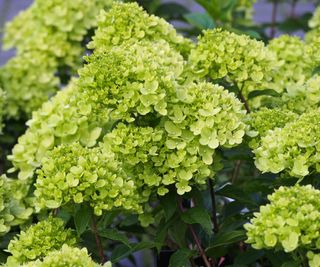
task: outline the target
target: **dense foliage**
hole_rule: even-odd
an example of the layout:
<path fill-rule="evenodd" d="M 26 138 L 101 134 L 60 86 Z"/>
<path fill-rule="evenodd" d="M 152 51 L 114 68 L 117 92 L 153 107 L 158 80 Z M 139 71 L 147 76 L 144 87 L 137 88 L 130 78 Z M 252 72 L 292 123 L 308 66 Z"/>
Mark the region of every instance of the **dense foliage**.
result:
<path fill-rule="evenodd" d="M 320 78 L 319 74 L 320 10 L 316 9 L 307 27 L 305 17 L 299 18 L 294 14 L 295 0 L 292 6 L 292 17 L 282 25 L 272 21 L 270 39 L 263 26 L 259 27 L 252 22 L 253 1 L 198 1 L 206 11 L 202 14 L 189 12 L 186 8 L 177 4 L 160 4 L 156 1 L 141 2 L 148 11 L 170 19 L 184 20 L 190 27 L 179 32 L 164 19 L 148 13 L 136 3 L 126 3 L 98 0 L 82 1 L 36 0 L 30 8 L 20 14 L 5 27 L 5 47 L 16 47 L 17 55 L 1 68 L 0 87 L 1 126 L 5 122 L 1 142 L 7 146 L 12 119 L 22 123 L 28 118 L 26 130 L 18 139 L 2 168 L 4 172 L 0 177 L 0 208 L 1 262 L 7 267 L 118 266 L 125 257 L 138 267 L 143 264 L 135 259 L 135 252 L 148 249 L 159 256 L 158 265 L 175 267 L 192 266 L 320 266 L 320 209 L 319 194 Z M 273 31 L 284 29 L 293 20 L 298 21 L 303 30 L 309 30 L 305 39 L 287 34 L 274 38 Z M 153 266 L 152 257 L 143 257 L 145 266 Z M 277 2 L 272 0 L 276 12 Z M 201 31 L 198 39 L 193 38 Z"/>

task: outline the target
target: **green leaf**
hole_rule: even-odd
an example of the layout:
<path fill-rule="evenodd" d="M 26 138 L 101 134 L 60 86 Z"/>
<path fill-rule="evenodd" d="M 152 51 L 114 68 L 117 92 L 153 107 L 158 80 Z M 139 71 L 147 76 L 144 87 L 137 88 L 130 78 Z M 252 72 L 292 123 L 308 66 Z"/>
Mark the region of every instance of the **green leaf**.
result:
<path fill-rule="evenodd" d="M 168 267 L 188 267 L 190 266 L 189 259 L 191 257 L 194 255 L 194 251 L 190 250 L 186 248 L 181 248 L 171 255 Z"/>
<path fill-rule="evenodd" d="M 180 220 L 179 220 L 174 223 L 173 223 L 169 229 L 169 234 L 172 239 L 177 243 L 179 247 L 183 247 L 187 246 L 186 237 L 187 225 Z"/>
<path fill-rule="evenodd" d="M 211 234 L 212 232 L 213 227 L 210 216 L 207 211 L 206 209 L 197 207 L 196 207 L 189 209 L 181 215 L 181 218 L 185 223 L 190 224 L 200 224 L 203 228 L 208 234 Z"/>
<path fill-rule="evenodd" d="M 202 30 L 203 29 L 210 29 L 215 28 L 216 25 L 214 21 L 208 14 L 209 13 L 200 13 L 194 12 L 196 13 L 191 13 L 184 15 L 184 18 L 192 25 Z"/>
<path fill-rule="evenodd" d="M 92 213 L 90 207 L 85 205 L 82 205 L 79 210 L 75 213 L 74 217 L 74 221 L 78 236 L 80 236 L 86 229 L 89 224 Z"/>
<path fill-rule="evenodd" d="M 314 68 L 312 74 L 313 75 L 319 74 L 320 72 L 320 66 L 318 66 Z"/>
<path fill-rule="evenodd" d="M 167 235 L 168 229 L 171 225 L 175 224 L 178 216 L 172 216 L 168 221 L 164 222 L 160 222 L 159 227 L 158 225 L 156 234 L 155 239 L 154 239 L 157 244 L 156 247 L 159 253 L 160 253 L 161 247 L 163 246 L 165 239 Z"/>
<path fill-rule="evenodd" d="M 244 265 L 249 265 L 256 262 L 259 258 L 263 257 L 264 253 L 265 254 L 263 250 L 257 250 L 250 248 L 248 250 L 243 253 L 239 254 L 235 259 L 234 262 L 235 264 Z"/>
<path fill-rule="evenodd" d="M 236 231 L 226 232 L 221 232 L 216 235 L 213 241 L 209 247 L 207 249 L 208 253 L 212 253 L 212 249 L 213 250 L 218 247 L 223 246 L 224 246 L 238 242 L 246 239 L 246 234 L 245 230 L 234 230 Z"/>
<path fill-rule="evenodd" d="M 254 201 L 251 197 L 251 195 L 246 193 L 238 186 L 227 184 L 216 191 L 216 194 L 219 195 L 231 198 L 247 205 L 248 206 L 253 207 L 257 207 L 260 205 Z"/>
<path fill-rule="evenodd" d="M 112 253 L 111 259 L 112 263 L 116 263 L 121 260 L 127 257 L 134 252 L 146 249 L 150 249 L 155 247 L 156 243 L 147 241 L 141 241 L 143 242 L 129 244 L 131 248 L 125 245 L 120 245 L 115 248 Z"/>
<path fill-rule="evenodd" d="M 166 19 L 179 19 L 183 17 L 183 15 L 188 13 L 189 11 L 186 7 L 180 4 L 172 2 L 168 3 L 165 3 L 160 5 L 156 11 L 155 14 Z"/>
<path fill-rule="evenodd" d="M 167 221 L 171 218 L 177 209 L 176 197 L 176 193 L 172 191 L 173 192 L 170 192 L 164 196 L 160 198 L 160 204 L 162 207 Z"/>
<path fill-rule="evenodd" d="M 289 261 L 284 263 L 280 266 L 283 267 L 299 267 L 300 265 L 300 264 L 294 261 Z"/>
<path fill-rule="evenodd" d="M 250 99 L 260 96 L 270 96 L 279 97 L 280 95 L 279 93 L 272 89 L 266 89 L 262 90 L 257 90 L 253 91 L 248 94 L 248 99 Z"/>
<path fill-rule="evenodd" d="M 218 19 L 220 18 L 221 14 L 221 10 L 220 1 L 218 0 L 196 0 L 196 2 L 200 4 L 213 18 Z"/>
<path fill-rule="evenodd" d="M 118 230 L 114 229 L 105 229 L 107 230 L 99 231 L 99 235 L 108 239 L 109 239 L 121 242 L 122 243 L 129 247 L 130 247 L 129 240 L 125 234 L 119 232 Z"/>

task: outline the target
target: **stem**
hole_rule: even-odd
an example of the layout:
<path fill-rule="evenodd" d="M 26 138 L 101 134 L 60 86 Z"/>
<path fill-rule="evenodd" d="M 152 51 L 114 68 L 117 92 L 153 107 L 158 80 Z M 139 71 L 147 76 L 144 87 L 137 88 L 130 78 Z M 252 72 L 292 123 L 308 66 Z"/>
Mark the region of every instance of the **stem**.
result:
<path fill-rule="evenodd" d="M 104 264 L 107 260 L 105 254 L 104 256 L 104 252 L 102 244 L 100 237 L 98 233 L 96 221 L 95 217 L 93 215 L 92 222 L 92 230 L 94 234 L 95 238 L 96 244 L 100 258 L 101 262 L 101 264 Z"/>
<path fill-rule="evenodd" d="M 205 266 L 206 267 L 211 267 L 211 265 L 206 255 L 205 256 L 205 251 L 203 249 L 201 245 L 201 243 L 192 226 L 193 225 L 188 224 L 188 228 L 191 233 L 195 243 L 204 262 Z M 181 212 L 183 213 L 185 212 L 185 208 L 184 208 L 182 203 L 182 199 L 180 196 L 178 200 L 178 205 Z"/>
<path fill-rule="evenodd" d="M 209 177 L 209 187 L 211 199 L 212 207 L 212 220 L 214 227 L 213 231 L 216 233 L 219 231 L 219 227 L 217 217 L 216 203 L 215 198 L 215 193 L 212 181 Z"/>
<path fill-rule="evenodd" d="M 271 27 L 270 34 L 270 38 L 274 38 L 275 37 L 276 29 L 276 19 L 278 6 L 278 2 L 277 0 L 273 0 L 272 10 Z"/>
<path fill-rule="evenodd" d="M 250 113 L 250 108 L 247 101 L 243 95 L 242 92 L 242 88 L 241 90 L 239 89 L 238 88 L 239 96 L 241 101 L 244 105 L 247 112 L 248 113 Z"/>
<path fill-rule="evenodd" d="M 233 185 L 235 181 L 239 174 L 241 165 L 241 160 L 237 160 L 235 164 L 234 170 L 232 174 L 231 181 L 231 182 Z"/>

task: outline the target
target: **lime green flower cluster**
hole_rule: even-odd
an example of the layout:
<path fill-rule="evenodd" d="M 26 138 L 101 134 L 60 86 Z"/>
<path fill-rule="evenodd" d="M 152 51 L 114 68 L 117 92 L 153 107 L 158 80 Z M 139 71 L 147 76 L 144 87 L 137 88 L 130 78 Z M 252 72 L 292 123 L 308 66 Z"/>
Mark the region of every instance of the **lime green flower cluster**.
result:
<path fill-rule="evenodd" d="M 57 68 L 57 64 L 55 60 L 49 57 L 45 53 L 41 53 L 30 51 L 19 55 L 8 61 L 0 71 L 0 85 L 5 89 L 7 97 L 6 102 L 5 116 L 10 117 L 15 117 L 24 116 L 26 113 L 30 115 L 32 111 L 40 107 L 42 103 L 48 100 L 49 95 L 53 94 L 58 90 L 59 84 L 59 79 L 54 74 Z"/>
<path fill-rule="evenodd" d="M 320 258 L 320 254 L 319 253 L 315 253 L 311 251 L 308 251 L 307 254 L 308 262 L 310 267 L 319 267 Z"/>
<path fill-rule="evenodd" d="M 137 185 L 135 179 L 124 172 L 120 163 L 115 160 L 112 153 L 106 153 L 98 147 L 90 149 L 83 147 L 78 143 L 74 143 L 70 145 L 62 145 L 49 152 L 42 162 L 42 167 L 38 172 L 38 176 L 35 185 L 36 189 L 34 193 L 36 197 L 35 205 L 37 209 L 48 208 L 50 209 L 57 208 L 68 203 L 78 203 L 87 202 L 93 207 L 95 215 L 101 215 L 103 210 L 110 210 L 114 208 L 120 208 L 137 212 L 142 212 L 141 208 L 139 204 L 147 201 L 149 196 L 140 192 L 141 183 Z"/>
<path fill-rule="evenodd" d="M 281 105 L 282 107 L 293 111 L 300 114 L 311 110 L 319 107 L 320 103 L 320 75 L 315 75 L 308 79 L 303 85 L 297 84 L 291 85 L 287 92 L 282 94 L 281 99 Z"/>
<path fill-rule="evenodd" d="M 309 20 L 308 24 L 311 29 L 306 35 L 305 38 L 307 42 L 311 43 L 315 41 L 319 40 L 320 34 L 320 7 L 317 7 L 313 14 L 312 18 Z"/>
<path fill-rule="evenodd" d="M 76 244 L 77 240 L 76 241 L 75 234 L 69 229 L 64 229 L 64 221 L 58 218 L 49 217 L 48 219 L 41 221 L 34 225 L 30 227 L 25 231 L 21 231 L 19 235 L 10 241 L 8 247 L 8 251 L 13 255 L 8 258 L 8 263 L 12 264 L 15 263 L 20 263 L 20 264 L 35 260 L 44 258 L 48 253 L 48 252 L 61 249 L 62 245 L 65 244 L 72 246 Z"/>
<path fill-rule="evenodd" d="M 247 130 L 247 135 L 253 138 L 249 142 L 250 148 L 255 148 L 259 147 L 260 142 L 261 138 L 267 135 L 272 130 L 276 128 L 283 128 L 286 124 L 295 120 L 299 117 L 297 114 L 288 110 L 276 108 L 274 109 L 270 109 L 263 107 L 258 110 L 247 115 L 246 121 L 249 126 Z"/>
<path fill-rule="evenodd" d="M 180 52 L 183 56 L 187 56 L 193 44 L 190 39 L 183 38 L 183 36 L 177 34 L 173 26 L 169 24 L 163 19 L 153 15 L 149 15 L 136 3 L 131 3 L 124 5 L 120 3 L 113 3 L 112 12 L 106 12 L 102 11 L 98 20 L 98 28 L 96 31 L 94 36 L 88 46 L 90 49 L 94 49 L 96 52 L 106 50 L 123 43 L 135 43 L 141 40 L 154 41 L 164 40 L 170 44 L 170 46 Z"/>
<path fill-rule="evenodd" d="M 10 179 L 3 175 L 0 178 L 0 235 L 3 235 L 10 231 L 11 226 L 15 226 L 20 224 L 26 221 L 33 212 L 33 208 L 29 207 L 33 205 L 32 199 L 28 195 L 29 188 L 29 184 L 24 181 Z"/>
<path fill-rule="evenodd" d="M 319 109 L 316 109 L 309 112 L 302 114 L 299 118 L 292 122 L 288 123 L 282 128 L 276 128 L 265 136 L 261 138 L 261 145 L 257 148 L 254 151 L 256 157 L 255 164 L 262 172 L 269 172 L 278 173 L 284 170 L 288 172 L 291 176 L 301 178 L 309 174 L 312 169 L 320 172 L 319 157 L 319 152 L 320 148 L 318 143 L 318 139 L 320 135 L 320 127 L 319 123 L 320 117 Z"/>
<path fill-rule="evenodd" d="M 143 116 L 154 112 L 160 115 L 166 115 L 167 111 L 166 104 L 170 95 L 174 94 L 175 89 L 178 85 L 177 79 L 183 70 L 184 62 L 182 57 L 179 53 L 172 49 L 166 41 L 161 40 L 156 42 L 144 41 L 132 44 L 126 43 L 115 47 L 105 52 L 97 52 L 88 58 L 88 63 L 80 72 L 79 87 L 83 94 L 82 98 L 87 100 L 87 102 L 97 104 L 92 104 L 92 108 L 96 114 L 109 113 L 112 120 L 125 120 L 132 123 L 139 116 Z"/>
<path fill-rule="evenodd" d="M 221 29 L 206 30 L 201 38 L 199 38 L 199 42 L 196 48 L 192 49 L 189 58 L 190 71 L 195 75 L 199 77 L 203 77 L 208 76 L 214 80 L 225 78 L 227 81 L 232 83 L 242 90 L 245 95 L 250 91 L 259 89 L 260 86 L 271 78 L 271 74 L 276 66 L 275 54 L 266 47 L 263 42 L 254 40 L 247 36 L 228 32 Z"/>
<path fill-rule="evenodd" d="M 315 67 L 319 66 L 319 61 L 315 60 L 315 51 L 313 45 L 307 44 L 302 40 L 299 37 L 286 35 L 283 35 L 270 41 L 268 48 L 275 53 L 279 64 L 279 68 L 278 71 L 272 73 L 272 81 L 268 84 L 268 88 L 272 89 L 280 93 L 285 92 L 291 93 L 291 87 L 302 86 L 306 80 L 310 78 Z"/>
<path fill-rule="evenodd" d="M 320 204 L 320 191 L 314 188 L 310 185 L 304 186 L 296 185 L 292 187 L 281 187 L 275 191 L 272 195 L 269 195 L 270 204 L 260 207 L 260 212 L 254 214 L 254 218 L 251 219 L 250 223 L 243 225 L 247 231 L 248 238 L 246 242 L 251 244 L 254 249 L 268 249 L 283 250 L 288 253 L 297 249 L 312 250 L 320 250 L 320 214 L 319 210 Z M 308 255 L 311 262 L 315 262 L 320 257 L 309 252 Z M 313 266 L 320 266 L 318 265 L 310 265 Z"/>
<path fill-rule="evenodd" d="M 24 115 L 30 116 L 32 111 L 38 108 L 52 94 L 58 90 L 61 83 L 55 75 L 59 68 L 64 67 L 68 67 L 73 72 L 81 65 L 81 56 L 84 52 L 81 43 L 88 33 L 89 30 L 96 26 L 97 22 L 96 18 L 101 9 L 110 6 L 112 0 L 92 0 L 88 1 L 78 0 L 73 1 L 53 0 L 36 0 L 29 9 L 20 13 L 15 19 L 6 25 L 4 39 L 4 48 L 10 48 L 15 47 L 17 50 L 17 56 L 11 59 L 1 70 L 0 80 L 7 93 L 7 116 L 12 117 L 18 117 Z"/>
<path fill-rule="evenodd" d="M 50 252 L 48 254 L 43 260 L 32 261 L 26 264 L 19 266 L 20 267 L 78 267 L 112 267 L 111 262 L 107 262 L 102 265 L 94 262 L 89 255 L 86 248 L 78 249 L 80 248 L 71 247 L 67 245 L 63 245 L 61 249 Z"/>

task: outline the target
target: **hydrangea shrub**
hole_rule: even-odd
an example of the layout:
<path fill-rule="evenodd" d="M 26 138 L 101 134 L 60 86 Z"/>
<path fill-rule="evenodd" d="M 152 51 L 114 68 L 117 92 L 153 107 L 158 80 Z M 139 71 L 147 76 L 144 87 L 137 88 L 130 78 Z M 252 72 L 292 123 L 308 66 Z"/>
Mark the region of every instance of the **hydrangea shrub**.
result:
<path fill-rule="evenodd" d="M 205 29 L 197 40 L 182 35 L 164 19 L 147 13 L 137 4 L 97 0 L 85 1 L 36 0 L 32 6 L 7 25 L 4 42 L 7 47 L 16 47 L 17 55 L 4 66 L 0 75 L 0 101 L 5 119 L 28 113 L 27 130 L 19 138 L 8 158 L 12 166 L 0 176 L 0 234 L 7 243 L 3 261 L 8 267 L 27 266 L 112 266 L 140 249 L 171 250 L 170 266 L 255 266 L 319 266 L 319 162 L 319 119 L 320 87 L 318 50 L 320 46 L 316 11 L 309 23 L 312 29 L 304 39 L 287 35 L 271 39 L 267 42 L 250 37 L 250 22 L 242 31 L 232 28 L 239 22 L 231 16 L 240 13 L 246 22 L 254 1 L 213 1 L 214 7 L 201 1 L 207 13 L 203 15 L 212 29 Z M 88 55 L 82 58 L 85 50 L 83 43 L 87 43 Z M 200 14 L 188 14 L 189 21 Z M 66 87 L 61 73 L 67 74 Z M 274 255 L 279 255 L 279 263 L 274 261 Z"/>

